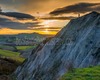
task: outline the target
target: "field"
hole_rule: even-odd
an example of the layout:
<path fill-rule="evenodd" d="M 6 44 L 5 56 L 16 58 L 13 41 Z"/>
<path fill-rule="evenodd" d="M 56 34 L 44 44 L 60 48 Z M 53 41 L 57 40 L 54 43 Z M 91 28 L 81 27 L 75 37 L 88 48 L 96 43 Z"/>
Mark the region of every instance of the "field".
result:
<path fill-rule="evenodd" d="M 19 50 L 24 50 L 32 48 L 34 48 L 34 46 L 17 46 L 15 47 Z"/>
<path fill-rule="evenodd" d="M 4 50 L 0 49 L 0 56 L 3 57 L 9 58 L 17 61 L 22 62 L 24 61 L 24 58 L 19 55 L 21 53 L 9 51 L 8 50 Z"/>
<path fill-rule="evenodd" d="M 74 71 L 66 73 L 60 80 L 100 80 L 100 66 L 98 66 L 92 67 L 92 66 L 88 68 L 83 68 L 75 69 Z"/>

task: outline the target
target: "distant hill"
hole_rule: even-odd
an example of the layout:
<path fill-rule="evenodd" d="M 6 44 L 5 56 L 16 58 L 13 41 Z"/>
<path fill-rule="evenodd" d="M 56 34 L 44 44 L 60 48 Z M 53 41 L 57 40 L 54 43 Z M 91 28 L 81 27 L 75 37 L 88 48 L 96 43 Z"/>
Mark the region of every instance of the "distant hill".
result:
<path fill-rule="evenodd" d="M 29 33 L 22 33 L 24 34 L 12 35 L 0 35 L 0 44 L 11 45 L 32 45 L 37 44 L 43 41 L 46 37 L 37 33 L 27 34 Z"/>

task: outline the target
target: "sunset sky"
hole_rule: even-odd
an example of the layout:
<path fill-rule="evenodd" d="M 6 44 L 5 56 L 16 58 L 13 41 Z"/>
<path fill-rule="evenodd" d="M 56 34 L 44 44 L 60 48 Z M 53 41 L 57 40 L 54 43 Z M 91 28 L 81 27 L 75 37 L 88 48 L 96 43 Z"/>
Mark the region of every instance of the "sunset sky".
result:
<path fill-rule="evenodd" d="M 31 33 L 35 32 L 46 35 L 54 35 L 62 28 L 72 19 L 78 17 L 78 14 L 83 15 L 87 13 L 92 11 L 96 11 L 100 12 L 100 0 L 0 0 L 0 4 L 2 11 L 1 9 L 0 16 L 0 34 L 10 34 L 27 33 Z"/>

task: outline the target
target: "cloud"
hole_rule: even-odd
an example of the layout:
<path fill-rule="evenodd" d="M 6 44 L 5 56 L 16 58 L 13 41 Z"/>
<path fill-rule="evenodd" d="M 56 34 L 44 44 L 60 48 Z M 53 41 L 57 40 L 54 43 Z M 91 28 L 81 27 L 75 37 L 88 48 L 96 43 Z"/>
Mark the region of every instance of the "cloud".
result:
<path fill-rule="evenodd" d="M 0 15 L 3 15 L 16 18 L 19 19 L 34 19 L 36 18 L 31 15 L 23 13 L 15 12 L 0 12 Z"/>
<path fill-rule="evenodd" d="M 61 29 L 61 27 L 41 27 L 37 26 L 39 27 L 29 27 L 36 30 L 37 30 L 40 29 L 38 30 L 43 29 Z"/>
<path fill-rule="evenodd" d="M 50 17 L 45 17 L 40 19 L 49 20 L 70 20 L 75 18 L 77 17 L 69 16 L 68 17 L 62 16 L 58 17 L 52 16 Z"/>
<path fill-rule="evenodd" d="M 61 8 L 59 8 L 51 12 L 50 13 L 50 14 L 57 15 L 69 13 L 84 13 L 92 11 L 100 11 L 100 3 L 80 3 L 76 4 L 68 6 Z"/>
<path fill-rule="evenodd" d="M 42 13 L 47 12 L 49 12 L 57 8 L 72 4 L 80 2 L 97 2 L 95 3 L 100 2 L 99 0 L 0 0 L 0 4 L 2 7 L 4 12 L 5 11 L 18 11 L 26 13 L 31 13 L 32 14 L 38 12 Z"/>
<path fill-rule="evenodd" d="M 42 31 L 47 31 L 45 30 L 50 31 L 56 31 L 57 32 L 61 30 L 61 27 L 29 27 L 29 29 L 37 30 Z"/>
<path fill-rule="evenodd" d="M 2 18 L 4 17 L 0 17 L 0 28 L 4 28 L 17 29 L 21 29 L 19 30 L 24 29 L 25 30 L 26 29 L 30 29 L 27 27 L 36 27 L 40 26 L 39 23 L 40 22 L 28 22 L 24 23 L 18 22 L 13 20 L 13 21 L 8 18 L 4 18 L 6 17 Z"/>

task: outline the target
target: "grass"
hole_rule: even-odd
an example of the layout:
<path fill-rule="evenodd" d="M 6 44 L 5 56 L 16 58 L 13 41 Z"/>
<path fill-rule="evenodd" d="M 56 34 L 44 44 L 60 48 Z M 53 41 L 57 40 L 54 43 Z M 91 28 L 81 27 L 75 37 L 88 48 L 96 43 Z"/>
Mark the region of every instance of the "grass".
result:
<path fill-rule="evenodd" d="M 33 46 L 16 46 L 18 50 L 24 50 L 29 49 L 35 47 Z"/>
<path fill-rule="evenodd" d="M 24 58 L 19 55 L 21 54 L 17 52 L 7 51 L 9 50 L 4 50 L 0 49 L 0 55 L 1 57 L 5 57 L 10 58 L 17 61 L 22 62 L 24 61 Z"/>
<path fill-rule="evenodd" d="M 100 80 L 100 66 L 94 66 L 96 67 L 83 68 L 75 69 L 75 71 L 73 72 L 69 72 L 62 76 L 63 77 L 59 80 Z"/>

